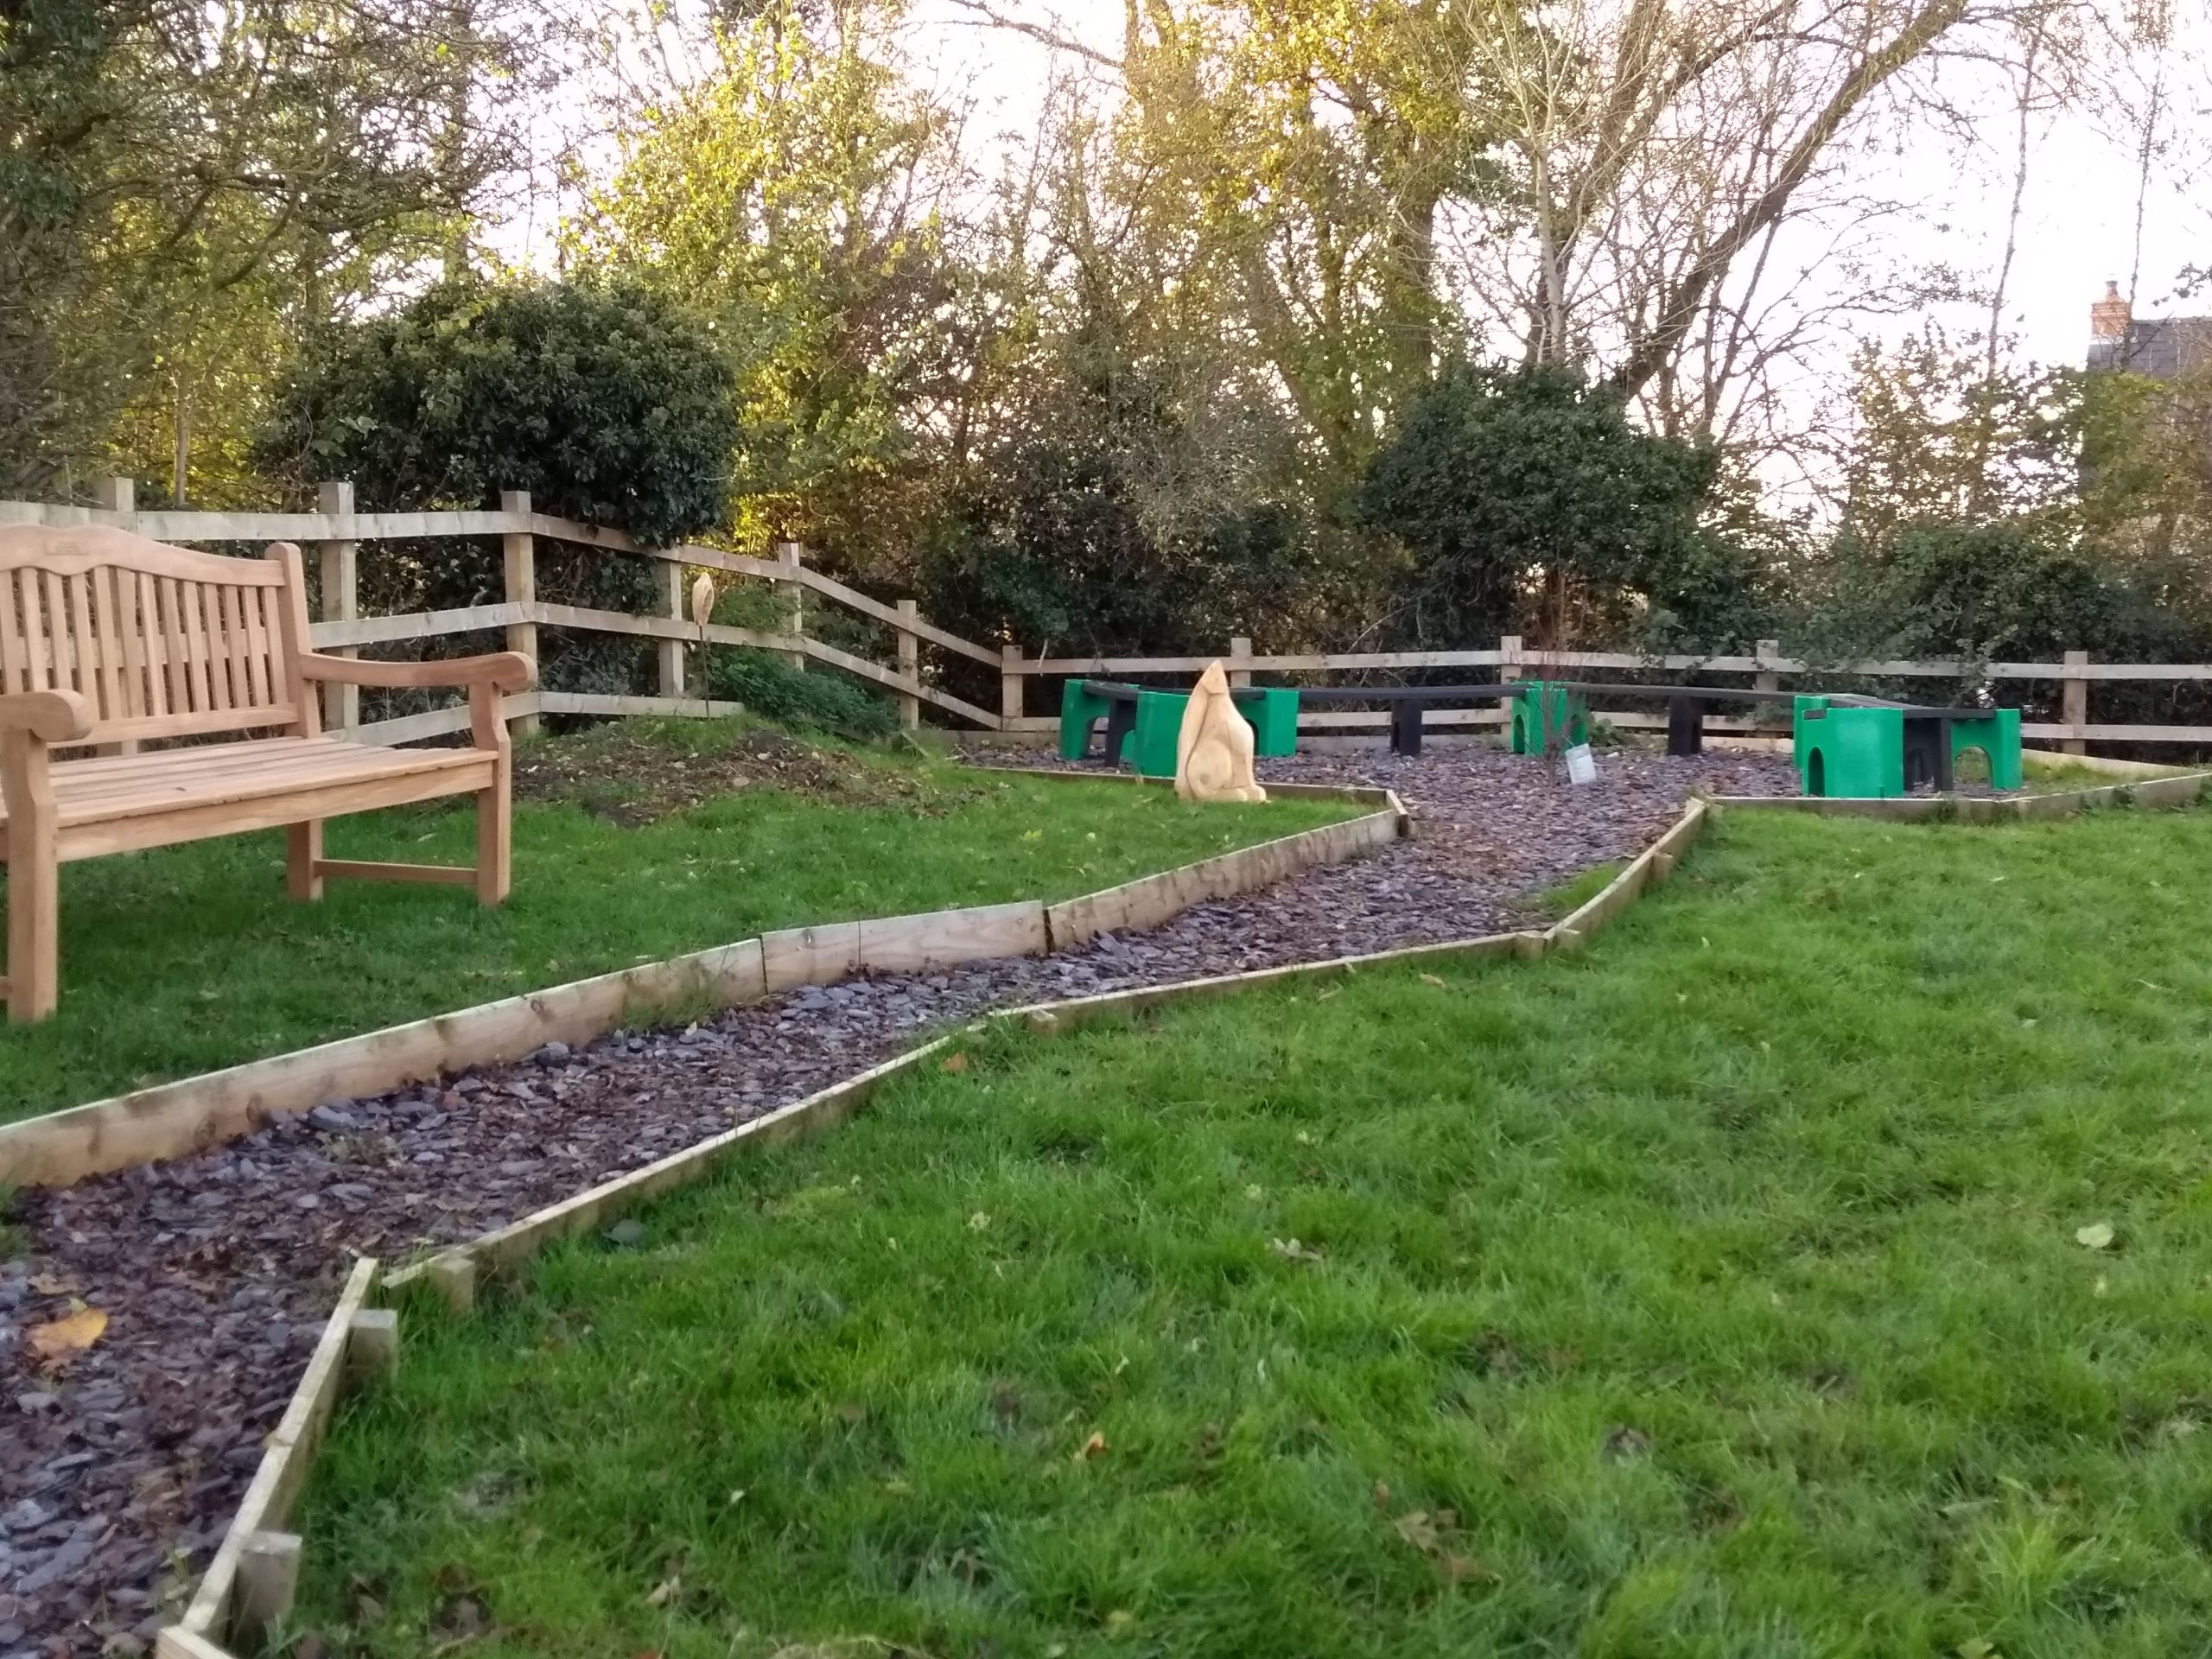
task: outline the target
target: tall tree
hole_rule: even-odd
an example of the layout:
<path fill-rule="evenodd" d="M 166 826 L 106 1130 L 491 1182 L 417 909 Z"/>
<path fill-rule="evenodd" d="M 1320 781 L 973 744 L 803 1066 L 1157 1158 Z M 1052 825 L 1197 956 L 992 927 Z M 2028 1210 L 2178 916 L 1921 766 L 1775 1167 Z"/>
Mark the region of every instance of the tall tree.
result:
<path fill-rule="evenodd" d="M 834 545 L 861 566 L 911 537 L 912 512 L 893 499 L 918 485 L 931 406 L 946 393 L 945 321 L 959 299 L 947 270 L 943 203 L 961 176 L 951 113 L 906 82 L 893 60 L 895 9 L 873 0 L 768 0 L 743 18 L 718 26 L 706 75 L 688 85 L 662 86 L 629 117 L 618 169 L 570 229 L 571 252 L 666 286 L 713 315 L 739 367 L 745 438 L 734 461 L 742 496 L 736 532 L 749 544 L 797 537 Z"/>
<path fill-rule="evenodd" d="M 347 0 L 335 7 L 289 0 L 247 0 L 213 8 L 177 0 L 24 0 L 0 13 L 0 487 L 13 493 L 71 487 L 97 461 L 119 410 L 149 396 L 175 410 L 172 448 L 189 448 L 196 382 L 222 340 L 238 337 L 237 306 L 289 307 L 292 327 L 308 326 L 388 264 L 435 245 L 505 152 L 499 127 L 518 22 L 478 12 L 456 32 L 454 13 L 401 0 Z"/>

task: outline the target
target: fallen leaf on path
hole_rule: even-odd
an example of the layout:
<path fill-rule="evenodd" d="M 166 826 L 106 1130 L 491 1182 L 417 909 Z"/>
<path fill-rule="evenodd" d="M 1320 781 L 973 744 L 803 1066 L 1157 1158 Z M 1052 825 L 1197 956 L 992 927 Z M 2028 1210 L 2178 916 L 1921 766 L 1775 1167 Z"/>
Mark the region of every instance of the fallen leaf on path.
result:
<path fill-rule="evenodd" d="M 28 1333 L 30 1348 L 41 1362 L 49 1365 L 62 1364 L 98 1341 L 106 1328 L 109 1315 L 104 1311 L 76 1300 L 70 1313 L 60 1319 L 32 1326 Z"/>
<path fill-rule="evenodd" d="M 2114 1242 L 2115 1231 L 2109 1224 L 2099 1222 L 2078 1229 L 2075 1236 L 2077 1243 L 2094 1250 L 2106 1249 Z"/>
<path fill-rule="evenodd" d="M 1422 982 L 1433 986 L 1443 987 L 1446 982 L 1442 977 L 1427 972 L 1422 972 L 1418 976 Z"/>
<path fill-rule="evenodd" d="M 1087 1461 L 1108 1452 L 1109 1446 L 1103 1433 L 1093 1432 L 1076 1454 L 1074 1460 L 1079 1463 Z"/>
<path fill-rule="evenodd" d="M 1324 1260 L 1324 1254 L 1319 1248 L 1304 1245 L 1295 1236 L 1288 1239 L 1270 1239 L 1268 1246 L 1271 1252 L 1287 1260 L 1311 1262 L 1319 1262 Z"/>
<path fill-rule="evenodd" d="M 1400 1517 L 1393 1523 L 1398 1536 L 1408 1544 L 1427 1554 L 1434 1554 L 1440 1547 L 1440 1538 L 1435 1524 L 1427 1512 L 1416 1510 Z"/>
<path fill-rule="evenodd" d="M 664 1606 L 680 1594 L 682 1586 L 679 1575 L 672 1573 L 648 1592 L 645 1600 L 648 1605 L 655 1607 Z"/>
<path fill-rule="evenodd" d="M 965 1051 L 952 1055 L 941 1063 L 941 1071 L 946 1073 L 957 1074 L 964 1072 L 969 1069 L 969 1060 Z"/>

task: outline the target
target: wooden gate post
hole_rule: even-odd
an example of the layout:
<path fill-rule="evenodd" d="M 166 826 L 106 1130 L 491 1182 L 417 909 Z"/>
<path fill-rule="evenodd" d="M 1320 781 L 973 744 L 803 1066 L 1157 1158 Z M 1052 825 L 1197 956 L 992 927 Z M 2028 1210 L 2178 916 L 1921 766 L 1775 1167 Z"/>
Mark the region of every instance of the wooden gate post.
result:
<path fill-rule="evenodd" d="M 320 620 L 325 622 L 357 620 L 359 614 L 358 574 L 358 542 L 349 537 L 322 540 L 318 545 L 321 593 Z M 327 729 L 348 730 L 359 725 L 359 687 L 327 683 L 322 687 L 324 726 Z M 324 515 L 350 518 L 354 512 L 353 486 L 350 480 L 325 480 L 317 486 L 317 510 Z M 359 656 L 358 646 L 335 647 L 334 654 L 350 658 Z"/>
<path fill-rule="evenodd" d="M 1011 730 L 1024 714 L 1024 681 L 1020 668 L 1021 659 L 1020 647 L 1008 643 L 1001 647 L 1001 730 Z"/>
<path fill-rule="evenodd" d="M 672 559 L 654 558 L 654 588 L 658 614 L 681 620 L 685 617 L 685 595 L 682 581 L 683 567 Z M 664 638 L 657 640 L 657 686 L 659 697 L 679 701 L 684 696 L 683 640 L 677 638 Z"/>
<path fill-rule="evenodd" d="M 536 604 L 533 534 L 524 530 L 507 531 L 502 535 L 503 597 L 507 603 L 528 607 Z M 506 632 L 506 649 L 527 654 L 535 663 L 539 658 L 539 635 L 537 623 L 526 620 L 509 625 Z M 529 491 L 502 491 L 499 496 L 501 512 L 528 517 L 533 509 Z M 512 733 L 518 736 L 536 735 L 543 727 L 540 716 L 532 714 L 517 717 L 509 722 Z"/>
<path fill-rule="evenodd" d="M 784 588 L 785 621 L 784 632 L 793 637 L 804 637 L 804 589 L 795 580 L 780 584 Z M 784 543 L 777 547 L 777 562 L 795 572 L 803 566 L 804 547 L 798 543 Z M 788 662 L 794 670 L 804 671 L 807 664 L 804 652 L 794 652 L 788 655 Z"/>
<path fill-rule="evenodd" d="M 1761 639 L 1755 642 L 1754 660 L 1763 665 L 1779 658 L 1781 652 L 1780 641 L 1773 639 Z M 1763 667 L 1761 671 L 1754 675 L 1753 690 L 1761 692 L 1779 693 L 1779 677 L 1777 671 Z"/>
<path fill-rule="evenodd" d="M 2075 734 L 2070 735 L 2062 742 L 2063 753 L 2079 755 L 2086 753 L 2086 741 L 2077 734 L 2088 724 L 2089 683 L 2086 677 L 2069 677 L 2064 680 L 2063 687 L 2063 719 Z M 2064 654 L 2063 662 L 2069 669 L 2087 667 L 2089 660 L 2087 652 L 2069 650 Z"/>
<path fill-rule="evenodd" d="M 918 638 L 909 626 L 899 626 L 896 635 L 897 662 L 900 677 L 912 682 L 918 682 Z M 901 727 L 912 730 L 919 726 L 919 702 L 917 696 L 902 692 L 898 698 Z M 910 624 L 918 619 L 918 601 L 909 598 L 897 600 L 895 608 L 902 624 Z"/>
<path fill-rule="evenodd" d="M 135 480 L 128 476 L 111 476 L 96 480 L 93 486 L 94 502 L 99 508 L 116 514 L 124 520 L 124 528 L 131 528 L 130 521 L 135 518 Z"/>
<path fill-rule="evenodd" d="M 1253 641 L 1247 637 L 1231 637 L 1228 668 L 1229 683 L 1232 688 L 1249 688 L 1252 683 L 1252 671 L 1249 664 L 1253 653 Z"/>

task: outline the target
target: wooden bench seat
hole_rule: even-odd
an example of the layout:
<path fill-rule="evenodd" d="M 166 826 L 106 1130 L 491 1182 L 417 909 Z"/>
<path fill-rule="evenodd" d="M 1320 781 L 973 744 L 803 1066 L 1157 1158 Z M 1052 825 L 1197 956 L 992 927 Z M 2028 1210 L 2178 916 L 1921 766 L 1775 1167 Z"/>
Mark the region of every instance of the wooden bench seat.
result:
<path fill-rule="evenodd" d="M 488 788 L 494 781 L 494 757 L 479 749 L 403 750 L 332 739 L 289 737 L 60 762 L 52 766 L 58 861 L 291 823 L 306 804 L 325 817 Z M 334 791 L 359 800 L 358 807 L 334 800 Z"/>
<path fill-rule="evenodd" d="M 275 827 L 287 828 L 287 880 L 296 899 L 318 898 L 325 878 L 361 876 L 473 885 L 483 903 L 502 903 L 510 884 L 511 757 L 500 696 L 526 689 L 535 672 L 527 657 L 505 652 L 458 660 L 392 664 L 324 656 L 308 650 L 303 572 L 297 548 L 279 543 L 262 559 L 235 558 L 166 546 L 116 530 L 0 526 L 0 830 L 8 869 L 7 1001 L 13 1020 L 43 1018 L 58 1001 L 58 865 L 72 860 Z M 321 736 L 315 695 L 322 683 L 466 688 L 470 697 L 472 747 L 410 751 Z M 324 818 L 457 794 L 474 795 L 477 810 L 477 863 L 469 868 L 335 861 L 322 856 Z M 187 746 L 141 750 L 140 743 L 186 740 Z"/>

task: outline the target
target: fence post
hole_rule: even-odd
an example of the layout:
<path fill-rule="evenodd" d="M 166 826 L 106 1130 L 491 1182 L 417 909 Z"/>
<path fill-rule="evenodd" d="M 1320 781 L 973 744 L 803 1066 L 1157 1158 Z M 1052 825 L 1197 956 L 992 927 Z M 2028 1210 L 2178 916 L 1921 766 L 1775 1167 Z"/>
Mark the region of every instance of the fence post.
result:
<path fill-rule="evenodd" d="M 2086 753 L 2086 741 L 2077 734 L 2088 721 L 2088 680 L 2084 677 L 2069 677 L 2063 683 L 2063 716 L 2064 722 L 2075 732 L 2063 741 L 2063 753 L 2079 755 Z M 2069 669 L 2086 667 L 2090 660 L 2086 651 L 2069 651 L 2064 653 L 2064 664 Z"/>
<path fill-rule="evenodd" d="M 117 514 L 126 521 L 126 527 L 135 517 L 135 480 L 127 476 L 110 476 L 94 481 L 93 491 L 95 505 L 99 508 Z"/>
<path fill-rule="evenodd" d="M 358 574 L 358 542 L 353 539 L 326 539 L 318 543 L 321 596 L 320 620 L 327 622 L 356 620 L 359 614 Z M 326 728 L 346 731 L 359 725 L 359 687 L 327 683 L 323 688 L 323 719 Z M 349 517 L 354 512 L 353 486 L 350 480 L 325 480 L 317 486 L 317 511 L 325 515 Z M 336 647 L 334 655 L 358 657 L 358 646 Z"/>
<path fill-rule="evenodd" d="M 1517 635 L 1501 636 L 1499 645 L 1500 662 L 1497 671 L 1501 684 L 1516 682 L 1523 677 L 1520 664 L 1522 645 L 1522 637 Z M 1502 732 L 1510 747 L 1512 727 L 1512 709 L 1510 703 L 1502 703 L 1500 707 Z"/>
<path fill-rule="evenodd" d="M 804 590 L 795 580 L 783 584 L 787 591 L 784 596 L 785 622 L 783 631 L 791 637 L 803 637 L 804 632 Z M 777 562 L 795 572 L 802 566 L 804 555 L 803 544 L 785 542 L 777 547 Z M 791 668 L 803 671 L 807 664 L 804 652 L 795 652 L 789 654 L 788 660 Z"/>
<path fill-rule="evenodd" d="M 502 535 L 503 592 L 505 602 L 528 607 L 536 604 L 534 537 L 528 530 L 506 531 Z M 538 626 L 531 620 L 508 625 L 505 648 L 539 659 Z M 530 492 L 502 490 L 499 495 L 501 513 L 527 516 L 533 511 Z M 541 716 L 532 713 L 512 720 L 511 731 L 520 736 L 536 735 L 542 728 Z"/>
<path fill-rule="evenodd" d="M 683 640 L 678 638 L 665 638 L 657 640 L 657 683 L 659 697 L 678 701 L 684 696 Z M 682 620 L 684 617 L 684 596 L 682 581 L 683 567 L 672 559 L 656 557 L 654 575 L 655 597 L 658 615 Z"/>
<path fill-rule="evenodd" d="M 1249 638 L 1238 636 L 1230 639 L 1228 678 L 1231 688 L 1249 688 L 1252 683 L 1252 672 L 1249 665 L 1253 654 L 1253 641 Z"/>
<path fill-rule="evenodd" d="M 1001 647 L 1001 729 L 1014 729 L 1011 723 L 1021 718 L 1024 713 L 1024 681 L 1020 667 L 1021 659 L 1020 647 L 1007 643 Z"/>
<path fill-rule="evenodd" d="M 1754 660 L 1763 664 L 1779 658 L 1781 652 L 1780 641 L 1773 639 L 1761 639 L 1755 642 Z M 1775 671 L 1764 669 L 1754 675 L 1753 690 L 1779 693 L 1779 676 Z"/>
<path fill-rule="evenodd" d="M 904 625 L 897 629 L 896 639 L 898 668 L 901 677 L 918 683 L 919 669 L 918 637 Z M 911 730 L 919 726 L 919 702 L 917 696 L 902 692 L 898 698 L 901 726 Z M 902 624 L 910 624 L 918 619 L 918 601 L 909 597 L 897 600 L 895 608 Z"/>

